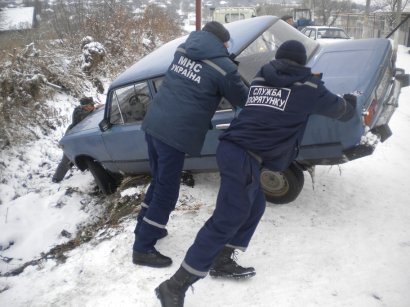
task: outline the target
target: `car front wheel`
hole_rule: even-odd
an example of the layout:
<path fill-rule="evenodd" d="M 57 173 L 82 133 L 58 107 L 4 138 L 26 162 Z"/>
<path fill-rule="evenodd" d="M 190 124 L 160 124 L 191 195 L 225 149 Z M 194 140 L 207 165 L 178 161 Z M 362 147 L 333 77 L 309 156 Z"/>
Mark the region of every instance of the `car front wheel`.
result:
<path fill-rule="evenodd" d="M 289 168 L 284 171 L 280 172 L 276 172 L 266 169 L 262 169 L 260 177 L 261 185 L 267 201 L 276 204 L 285 204 L 293 201 L 297 198 L 301 191 L 303 187 L 304 183 L 304 175 L 302 170 L 298 167 L 292 164 Z"/>
<path fill-rule="evenodd" d="M 114 193 L 117 187 L 117 182 L 115 178 L 107 171 L 103 168 L 101 164 L 91 159 L 88 159 L 84 162 L 86 162 L 88 168 L 92 174 L 99 188 L 104 194 L 108 195 Z"/>

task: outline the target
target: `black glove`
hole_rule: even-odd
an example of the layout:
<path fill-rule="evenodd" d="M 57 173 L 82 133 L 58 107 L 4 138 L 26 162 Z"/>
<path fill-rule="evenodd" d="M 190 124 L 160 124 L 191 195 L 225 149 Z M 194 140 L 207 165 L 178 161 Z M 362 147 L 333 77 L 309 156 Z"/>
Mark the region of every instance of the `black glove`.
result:
<path fill-rule="evenodd" d="M 344 94 L 343 97 L 345 101 L 351 105 L 353 109 L 356 109 L 357 101 L 357 97 L 355 95 L 351 94 Z"/>

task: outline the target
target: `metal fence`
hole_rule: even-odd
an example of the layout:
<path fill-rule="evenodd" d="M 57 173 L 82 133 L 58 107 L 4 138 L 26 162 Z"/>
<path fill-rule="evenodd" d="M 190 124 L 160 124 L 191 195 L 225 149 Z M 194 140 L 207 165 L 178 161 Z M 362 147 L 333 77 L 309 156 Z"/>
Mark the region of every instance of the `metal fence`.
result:
<path fill-rule="evenodd" d="M 344 28 L 349 35 L 355 38 L 383 38 L 390 34 L 396 25 L 396 14 L 391 12 L 389 13 L 377 13 L 369 14 L 367 18 L 367 31 L 366 28 L 366 15 L 362 14 L 356 14 L 352 13 L 346 14 L 339 14 L 336 18 L 336 22 L 332 25 Z M 399 28 L 399 43 L 404 45 L 409 46 L 409 30 L 410 24 L 407 19 Z M 403 13 L 400 18 L 404 21 L 409 13 Z"/>

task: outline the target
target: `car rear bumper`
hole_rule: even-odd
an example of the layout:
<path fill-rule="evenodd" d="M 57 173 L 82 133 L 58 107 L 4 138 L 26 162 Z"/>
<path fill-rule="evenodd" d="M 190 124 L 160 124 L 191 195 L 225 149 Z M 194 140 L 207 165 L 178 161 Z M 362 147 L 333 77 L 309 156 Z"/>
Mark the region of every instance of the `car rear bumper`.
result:
<path fill-rule="evenodd" d="M 347 162 L 353 160 L 366 156 L 371 155 L 375 149 L 375 145 L 368 143 L 363 143 L 343 151 L 341 144 L 334 144 L 323 144 L 311 146 L 302 149 L 304 158 L 300 160 L 296 160 L 299 164 L 307 166 L 320 165 L 333 165 L 342 164 Z M 317 152 L 327 153 L 322 157 L 317 157 Z M 308 155 L 311 150 L 312 155 Z"/>
<path fill-rule="evenodd" d="M 409 85 L 409 75 L 405 74 L 403 70 L 398 69 L 396 72 L 396 77 L 393 85 L 392 92 L 387 102 L 384 104 L 372 129 L 368 130 L 361 138 L 361 142 L 357 145 L 347 149 L 343 149 L 341 143 L 331 143 L 315 145 L 303 146 L 301 147 L 300 152 L 303 159 L 297 161 L 303 165 L 328 165 L 343 164 L 343 163 L 370 155 L 373 153 L 379 141 L 383 142 L 391 136 L 392 132 L 388 124 L 393 114 L 398 106 L 398 101 L 401 88 Z M 317 152 L 321 152 L 322 157 L 317 157 Z"/>

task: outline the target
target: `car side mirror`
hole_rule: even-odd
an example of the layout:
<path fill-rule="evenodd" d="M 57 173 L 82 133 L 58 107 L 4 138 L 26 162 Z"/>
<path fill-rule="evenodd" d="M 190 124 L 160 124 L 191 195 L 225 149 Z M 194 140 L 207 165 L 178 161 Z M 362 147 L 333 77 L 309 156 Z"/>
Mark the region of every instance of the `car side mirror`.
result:
<path fill-rule="evenodd" d="M 100 131 L 103 132 L 104 132 L 110 129 L 112 125 L 109 121 L 108 119 L 104 118 L 99 124 Z"/>

